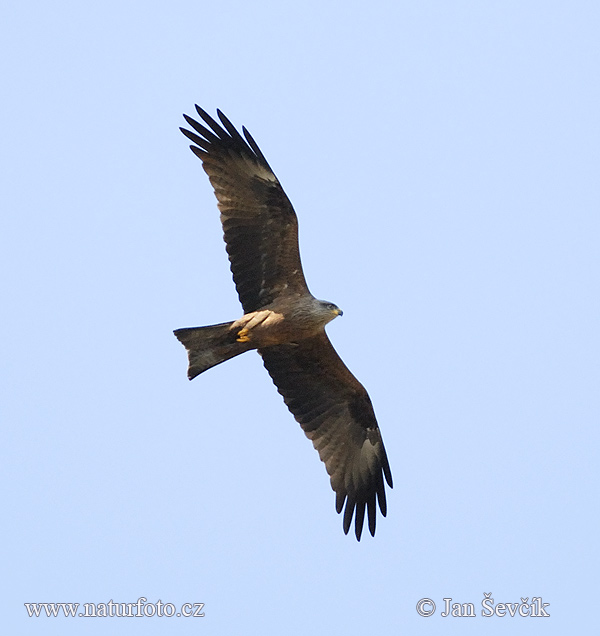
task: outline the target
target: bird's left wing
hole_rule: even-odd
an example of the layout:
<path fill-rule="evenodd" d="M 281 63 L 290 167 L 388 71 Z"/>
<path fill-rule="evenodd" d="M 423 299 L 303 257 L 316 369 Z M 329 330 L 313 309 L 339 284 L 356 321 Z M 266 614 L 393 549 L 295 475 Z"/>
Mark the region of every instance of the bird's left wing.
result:
<path fill-rule="evenodd" d="M 343 521 L 344 533 L 348 532 L 354 514 L 356 538 L 360 540 L 366 509 L 371 536 L 375 533 L 377 500 L 383 517 L 387 511 L 384 480 L 392 487 L 392 477 L 383 442 L 368 393 L 348 369 L 336 352 L 326 334 L 322 333 L 294 344 L 279 345 L 259 350 L 266 368 L 287 405 L 318 452 L 330 476 L 331 485 L 336 494 L 336 509 L 339 514 L 345 506 Z"/>

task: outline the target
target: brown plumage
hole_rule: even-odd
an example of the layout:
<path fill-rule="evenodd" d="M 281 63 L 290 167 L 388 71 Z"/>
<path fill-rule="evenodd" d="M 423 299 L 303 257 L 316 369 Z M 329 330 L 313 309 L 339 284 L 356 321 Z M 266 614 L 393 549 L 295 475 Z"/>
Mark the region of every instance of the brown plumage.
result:
<path fill-rule="evenodd" d="M 347 534 L 354 515 L 356 537 L 360 540 L 366 510 L 371 534 L 375 533 L 377 500 L 382 514 L 387 515 L 384 480 L 392 487 L 391 472 L 371 402 L 366 391 L 341 360 L 325 333 L 325 325 L 342 312 L 333 304 L 315 299 L 309 292 L 303 273 L 299 254 L 297 217 L 289 200 L 258 146 L 244 127 L 242 136 L 221 112 L 217 111 L 220 124 L 196 105 L 197 111 L 206 126 L 186 116 L 186 121 L 195 131 L 180 129 L 195 144 L 190 147 L 201 160 L 217 197 L 232 274 L 244 312 L 243 317 L 233 322 L 206 327 L 178 329 L 174 333 L 188 350 L 190 379 L 217 364 L 251 349 L 257 349 L 286 404 L 317 450 L 329 473 L 339 513 L 344 507 L 343 528 Z"/>

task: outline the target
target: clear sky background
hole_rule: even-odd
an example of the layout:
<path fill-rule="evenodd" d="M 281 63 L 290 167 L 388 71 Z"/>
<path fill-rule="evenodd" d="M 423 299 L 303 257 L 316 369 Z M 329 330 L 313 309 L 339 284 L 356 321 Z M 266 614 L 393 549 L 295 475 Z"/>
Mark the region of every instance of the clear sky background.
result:
<path fill-rule="evenodd" d="M 2 120 L 0 270 L 2 294 L 1 326 L 2 624 L 12 635 L 230 634 L 567 634 L 597 623 L 598 517 L 600 146 L 600 7 L 595 1 L 249 2 L 23 2 L 6 3 L 1 13 Z M 246 354 L 188 383 L 185 352 L 171 330 L 233 319 L 240 315 L 211 187 L 178 128 L 197 102 L 212 113 L 217 107 L 252 132 L 297 209 L 305 274 L 315 295 L 337 303 L 345 312 L 327 330 L 339 353 L 372 395 L 396 482 L 375 538 L 344 536 L 324 466 L 276 392 L 256 353 Z M 205 602 L 205 618 L 27 618 L 24 602 L 136 602 L 139 597 L 166 603 Z M 551 618 L 480 617 L 484 591 L 498 603 L 542 596 Z M 441 618 L 444 597 L 475 605 L 477 618 Z M 414 607 L 425 596 L 437 602 L 437 614 L 423 619 Z"/>

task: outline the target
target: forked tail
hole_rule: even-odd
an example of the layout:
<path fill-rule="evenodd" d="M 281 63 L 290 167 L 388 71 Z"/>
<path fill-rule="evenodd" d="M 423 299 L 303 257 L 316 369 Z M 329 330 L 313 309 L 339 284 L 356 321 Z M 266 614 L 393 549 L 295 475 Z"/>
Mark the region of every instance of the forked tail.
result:
<path fill-rule="evenodd" d="M 178 329 L 173 332 L 180 342 L 186 347 L 189 361 L 188 376 L 190 380 L 206 370 L 253 348 L 247 343 L 237 341 L 237 333 L 229 329 L 233 323 L 229 322 L 210 326 Z"/>

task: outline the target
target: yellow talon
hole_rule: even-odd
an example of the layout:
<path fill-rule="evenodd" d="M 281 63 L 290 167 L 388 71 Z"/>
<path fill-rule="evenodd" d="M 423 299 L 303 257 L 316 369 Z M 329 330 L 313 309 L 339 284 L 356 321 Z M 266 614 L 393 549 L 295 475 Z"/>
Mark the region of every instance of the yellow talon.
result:
<path fill-rule="evenodd" d="M 250 341 L 250 339 L 248 335 L 250 331 L 246 328 L 242 328 L 238 333 L 237 341 L 240 342 L 245 343 Z"/>

